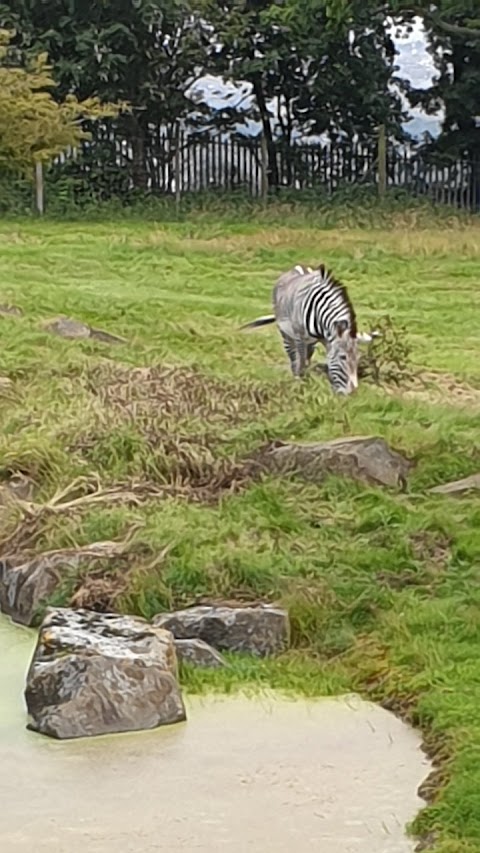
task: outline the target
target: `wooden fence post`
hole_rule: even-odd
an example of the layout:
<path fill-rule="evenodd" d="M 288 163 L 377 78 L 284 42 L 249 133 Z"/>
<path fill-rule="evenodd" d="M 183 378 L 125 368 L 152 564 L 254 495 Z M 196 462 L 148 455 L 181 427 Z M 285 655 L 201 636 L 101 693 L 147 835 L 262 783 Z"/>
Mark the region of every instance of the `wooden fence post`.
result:
<path fill-rule="evenodd" d="M 180 176 L 180 147 L 181 141 L 179 125 L 177 122 L 174 167 L 175 189 L 175 201 L 176 213 L 179 214 L 181 199 Z"/>
<path fill-rule="evenodd" d="M 35 166 L 35 205 L 37 213 L 41 216 L 44 214 L 44 186 L 43 165 L 41 161 L 36 161 Z"/>
<path fill-rule="evenodd" d="M 381 199 L 385 198 L 387 187 L 387 145 L 385 125 L 381 124 L 378 129 L 378 143 L 377 152 L 378 174 L 378 194 Z"/>
<path fill-rule="evenodd" d="M 261 194 L 264 207 L 267 207 L 268 203 L 268 150 L 267 141 L 264 133 L 262 133 L 261 140 Z"/>

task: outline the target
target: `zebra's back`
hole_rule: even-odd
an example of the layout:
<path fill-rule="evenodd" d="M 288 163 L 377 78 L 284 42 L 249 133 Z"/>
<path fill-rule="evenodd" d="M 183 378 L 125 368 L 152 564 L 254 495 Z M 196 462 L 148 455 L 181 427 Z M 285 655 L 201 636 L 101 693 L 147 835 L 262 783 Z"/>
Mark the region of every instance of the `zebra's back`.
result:
<path fill-rule="evenodd" d="M 353 337 L 356 333 L 356 321 L 354 312 L 345 288 L 322 265 L 315 271 L 300 265 L 281 275 L 274 286 L 272 295 L 275 318 L 281 332 L 291 338 L 301 339 L 309 343 L 320 341 L 324 342 L 332 336 L 335 322 L 345 321 L 350 329 Z"/>

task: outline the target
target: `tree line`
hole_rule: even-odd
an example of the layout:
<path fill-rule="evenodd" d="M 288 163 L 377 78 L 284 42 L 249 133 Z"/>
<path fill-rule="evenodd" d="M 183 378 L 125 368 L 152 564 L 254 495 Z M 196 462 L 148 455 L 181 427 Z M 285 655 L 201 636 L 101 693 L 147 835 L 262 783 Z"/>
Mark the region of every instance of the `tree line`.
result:
<path fill-rule="evenodd" d="M 400 92 L 412 106 L 420 105 L 428 112 L 445 111 L 440 138 L 425 142 L 427 149 L 444 157 L 480 160 L 480 19 L 476 0 L 441 0 L 411 3 L 403 0 L 275 0 L 111 0 L 85 4 L 84 0 L 10 0 L 0 3 L 0 26 L 3 36 L 0 59 L 0 167 L 25 169 L 40 159 L 47 160 L 60 151 L 89 137 L 97 165 L 101 160 L 101 149 L 121 137 L 131 152 L 133 186 L 147 187 L 147 153 L 155 134 L 163 133 L 173 143 L 179 129 L 199 136 L 221 131 L 241 134 L 252 121 L 261 127 L 268 156 L 268 182 L 274 188 L 279 182 L 277 148 L 288 150 L 295 139 L 326 134 L 331 141 L 371 140 L 380 124 L 391 139 L 405 140 L 405 111 Z M 410 27 L 418 15 L 424 22 L 428 46 L 436 67 L 436 78 L 428 89 L 420 90 L 398 76 L 391 26 Z M 228 96 L 219 108 L 213 109 L 200 97 L 193 95 L 195 82 L 207 73 L 249 85 L 250 97 Z"/>

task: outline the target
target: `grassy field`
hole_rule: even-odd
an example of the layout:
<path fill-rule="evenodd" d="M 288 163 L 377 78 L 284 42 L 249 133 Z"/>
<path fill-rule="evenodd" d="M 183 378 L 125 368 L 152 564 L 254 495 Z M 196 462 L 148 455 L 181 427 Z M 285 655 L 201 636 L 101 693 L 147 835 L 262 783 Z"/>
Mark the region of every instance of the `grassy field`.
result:
<path fill-rule="evenodd" d="M 207 599 L 279 600 L 290 609 L 294 648 L 275 661 L 236 660 L 227 674 L 184 672 L 189 689 L 226 689 L 262 684 L 316 695 L 355 690 L 392 708 L 422 728 L 438 771 L 425 792 L 431 801 L 413 828 L 440 853 L 472 853 L 480 848 L 480 500 L 473 495 L 457 499 L 428 495 L 427 487 L 480 470 L 480 225 L 452 221 L 427 228 L 403 222 L 388 230 L 322 229 L 312 223 L 230 222 L 212 217 L 167 225 L 140 223 L 0 223 L 0 302 L 20 306 L 23 317 L 1 317 L 0 375 L 13 381 L 0 392 L 0 477 L 22 472 L 35 480 L 35 502 L 48 502 L 58 490 L 85 501 L 58 512 L 46 511 L 20 524 L 16 543 L 41 549 L 85 544 L 97 540 L 129 538 L 127 558 L 113 568 L 66 576 L 54 603 L 98 601 L 149 617 L 158 611 Z M 295 263 L 327 262 L 348 286 L 363 330 L 385 312 L 407 329 L 417 379 L 407 388 L 379 388 L 367 382 L 348 400 L 336 399 L 319 376 L 294 384 L 275 328 L 240 334 L 239 324 L 270 310 L 270 290 L 276 275 Z M 272 439 L 314 440 L 371 433 L 379 435 L 416 461 L 407 493 L 398 494 L 332 478 L 317 488 L 294 479 L 253 479 L 246 458 Z M 126 338 L 128 344 L 115 346 L 91 340 L 65 341 L 41 330 L 44 321 L 65 314 Z M 13 533 L 16 515 L 2 532 L 3 539 Z"/>

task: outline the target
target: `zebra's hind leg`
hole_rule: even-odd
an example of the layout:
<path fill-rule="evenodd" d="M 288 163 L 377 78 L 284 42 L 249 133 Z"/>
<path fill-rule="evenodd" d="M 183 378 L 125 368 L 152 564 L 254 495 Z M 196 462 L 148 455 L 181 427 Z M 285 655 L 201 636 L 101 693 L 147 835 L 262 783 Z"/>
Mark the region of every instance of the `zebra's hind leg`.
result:
<path fill-rule="evenodd" d="M 303 341 L 299 339 L 295 340 L 296 355 L 294 371 L 294 375 L 298 378 L 304 377 L 308 362 L 308 355 L 307 344 Z"/>
<path fill-rule="evenodd" d="M 307 346 L 304 341 L 290 337 L 281 331 L 284 347 L 289 359 L 292 372 L 296 378 L 300 378 L 304 375 L 307 365 Z"/>
<path fill-rule="evenodd" d="M 291 369 L 295 376 L 296 352 L 296 347 L 295 340 L 287 335 L 281 331 L 282 341 L 283 339 L 283 345 L 289 359 Z"/>

